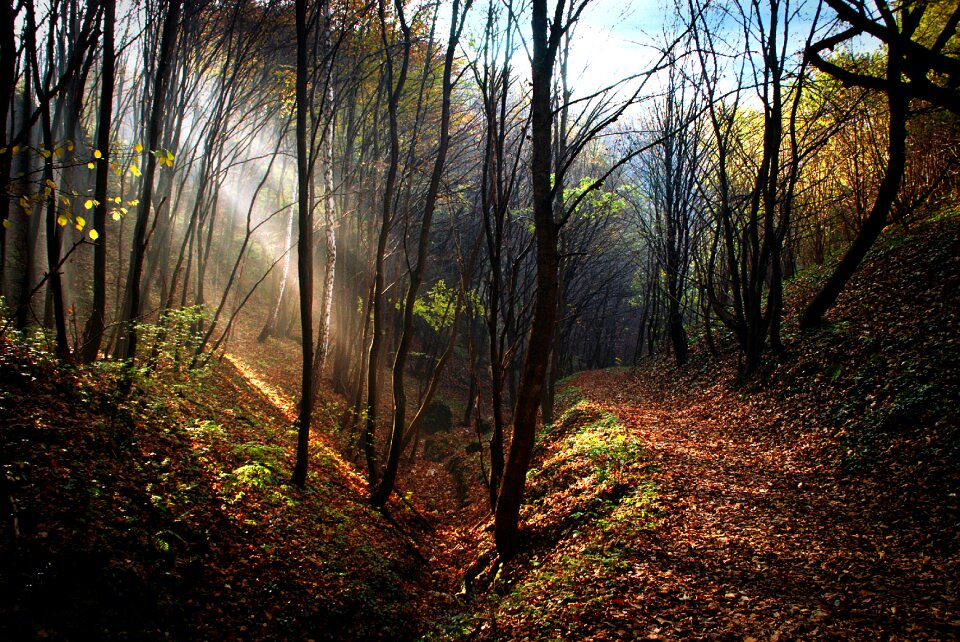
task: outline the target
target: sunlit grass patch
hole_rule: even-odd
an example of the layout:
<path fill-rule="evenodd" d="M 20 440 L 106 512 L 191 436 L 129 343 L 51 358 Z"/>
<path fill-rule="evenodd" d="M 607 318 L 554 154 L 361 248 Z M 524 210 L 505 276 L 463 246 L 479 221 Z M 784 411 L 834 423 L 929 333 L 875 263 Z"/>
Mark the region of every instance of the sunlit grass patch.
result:
<path fill-rule="evenodd" d="M 500 588 L 505 596 L 490 607 L 497 616 L 485 622 L 471 621 L 469 628 L 507 624 L 506 632 L 525 631 L 539 639 L 570 639 L 593 630 L 609 601 L 621 593 L 636 569 L 636 561 L 642 554 L 644 533 L 657 529 L 660 523 L 654 471 L 641 438 L 621 422 L 618 416 L 601 404 L 582 399 L 565 410 L 553 426 L 540 467 L 532 472 L 529 500 L 524 517 L 529 525 L 531 556 L 514 582 Z"/>

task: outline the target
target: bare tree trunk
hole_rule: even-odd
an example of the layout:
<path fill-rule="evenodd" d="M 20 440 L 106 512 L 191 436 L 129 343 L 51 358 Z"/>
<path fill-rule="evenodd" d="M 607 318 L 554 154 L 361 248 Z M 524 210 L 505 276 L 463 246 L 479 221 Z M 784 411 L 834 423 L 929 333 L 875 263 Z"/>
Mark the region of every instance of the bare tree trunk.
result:
<path fill-rule="evenodd" d="M 148 154 L 146 167 L 142 173 L 142 184 L 132 244 L 128 288 L 130 293 L 129 308 L 123 322 L 124 335 L 119 352 L 123 359 L 131 362 L 135 359 L 137 346 L 137 333 L 136 324 L 141 314 L 141 278 L 146 248 L 147 229 L 153 198 L 153 185 L 157 164 L 157 157 L 153 154 Z M 169 0 L 161 40 L 160 51 L 155 80 L 148 136 L 148 150 L 156 150 L 160 140 L 170 63 L 176 43 L 180 16 L 181 0 Z"/>
<path fill-rule="evenodd" d="M 292 243 L 292 239 L 294 216 L 294 209 L 291 204 L 288 220 L 286 239 L 284 246 L 287 250 L 285 257 L 276 303 L 271 314 L 257 338 L 258 343 L 264 342 L 274 332 L 281 309 L 289 273 L 290 261 L 290 254 L 289 249 Z"/>
<path fill-rule="evenodd" d="M 411 42 L 409 29 L 403 19 L 403 11 L 399 0 L 395 0 L 395 7 L 400 18 L 403 35 L 402 50 L 402 60 L 398 77 L 394 84 L 393 56 L 390 51 L 387 32 L 385 0 L 379 0 L 378 7 L 382 41 L 386 58 L 386 87 L 389 94 L 388 105 L 390 147 L 386 184 L 383 193 L 382 216 L 375 261 L 374 289 L 372 298 L 373 318 L 372 336 L 369 353 L 367 390 L 366 421 L 363 443 L 371 488 L 376 487 L 379 477 L 379 467 L 374 440 L 376 428 L 379 361 L 382 357 L 381 348 L 384 333 L 383 300 L 385 283 L 384 264 L 387 242 L 393 217 L 393 208 L 399 163 L 398 105 L 401 93 L 406 80 Z"/>
<path fill-rule="evenodd" d="M 537 257 L 537 289 L 533 317 L 514 414 L 514 430 L 495 515 L 495 539 L 498 552 L 502 559 L 509 560 L 517 554 L 519 545 L 519 514 L 524 494 L 526 476 L 533 451 L 537 417 L 556 321 L 558 290 L 558 225 L 554 220 L 551 188 L 552 120 L 551 95 L 552 74 L 558 46 L 563 32 L 563 0 L 559 1 L 552 23 L 548 23 L 546 0 L 532 0 L 532 36 L 533 40 L 531 118 L 532 127 L 531 174 Z"/>
<path fill-rule="evenodd" d="M 309 437 L 313 404 L 312 384 L 313 336 L 312 308 L 313 304 L 313 230 L 311 209 L 309 199 L 311 178 L 307 136 L 308 132 L 307 114 L 309 107 L 307 101 L 308 63 L 307 59 L 308 35 L 307 0 L 295 0 L 297 43 L 296 76 L 296 134 L 298 177 L 298 267 L 300 295 L 301 345 L 302 356 L 301 371 L 301 396 L 297 426 L 298 432 L 296 462 L 291 483 L 302 489 L 305 485 L 308 471 Z"/>
<path fill-rule="evenodd" d="M 22 239 L 21 254 L 23 262 L 23 268 L 19 284 L 18 304 L 16 316 L 16 328 L 20 330 L 26 329 L 30 320 L 30 304 L 31 292 L 36 275 L 35 257 L 39 234 L 40 216 L 35 215 L 33 204 L 29 204 L 30 211 L 28 219 L 22 227 L 24 231 Z M 26 145 L 20 156 L 23 191 L 27 192 L 27 182 L 33 171 L 33 152 Z M 31 90 L 32 84 L 29 74 L 25 74 L 22 100 L 23 114 L 29 114 L 33 108 L 32 94 Z M 32 141 L 32 127 L 28 126 L 24 133 L 29 146 Z"/>
<path fill-rule="evenodd" d="M 392 431 L 387 461 L 383 476 L 371 496 L 373 506 L 382 507 L 392 493 L 404 444 L 403 434 L 406 423 L 406 398 L 404 386 L 404 370 L 413 331 L 413 316 L 414 306 L 427 262 L 431 227 L 450 141 L 451 99 L 453 86 L 452 73 L 454 58 L 466 14 L 473 0 L 466 0 L 462 16 L 459 0 L 453 0 L 452 17 L 444 64 L 442 83 L 441 114 L 438 148 L 423 209 L 416 262 L 410 271 L 410 281 L 403 309 L 403 322 L 393 367 L 393 384 L 394 410 Z M 402 25 L 404 19 L 399 4 L 397 9 Z M 452 345 L 448 345 L 445 357 L 452 353 Z M 443 359 L 437 366 L 437 370 L 442 371 Z M 416 416 L 422 416 L 423 405 Z M 456 336 L 455 326 L 451 333 Z"/>
<path fill-rule="evenodd" d="M 13 150 L 8 148 L 8 120 L 9 112 L 15 93 L 16 55 L 15 24 L 12 0 L 0 0 L 0 147 L 3 151 L 0 155 L 0 296 L 5 295 L 7 264 L 7 231 L 10 213 L 9 206 L 10 201 L 8 188 L 12 173 Z"/>
<path fill-rule="evenodd" d="M 104 334 L 106 302 L 106 244 L 107 196 L 110 165 L 110 154 L 113 100 L 115 76 L 115 49 L 114 42 L 115 0 L 101 0 L 103 5 L 103 33 L 100 107 L 96 143 L 101 156 L 96 162 L 96 174 L 94 196 L 94 228 L 100 236 L 94 241 L 93 300 L 91 314 L 85 327 L 82 354 L 83 361 L 90 363 L 97 359 Z"/>
<path fill-rule="evenodd" d="M 336 203 L 334 192 L 333 159 L 334 135 L 333 51 L 331 35 L 332 14 L 329 0 L 324 5 L 323 33 L 324 53 L 326 60 L 326 92 L 325 101 L 327 109 L 326 123 L 323 135 L 324 155 L 324 235 L 326 252 L 324 282 L 321 298 L 320 318 L 316 351 L 314 356 L 313 393 L 316 397 L 329 350 L 337 253 L 335 224 L 334 220 Z"/>
<path fill-rule="evenodd" d="M 43 174 L 46 205 L 45 225 L 48 266 L 48 290 L 53 301 L 56 338 L 56 354 L 61 358 L 69 358 L 70 350 L 66 330 L 60 255 L 62 240 L 62 228 L 57 221 L 57 186 L 54 181 L 53 164 L 53 156 L 50 152 L 54 147 L 50 108 L 51 97 L 41 78 L 38 59 L 36 38 L 37 28 L 33 3 L 26 2 L 27 24 L 27 44 L 33 78 L 41 111 L 41 128 L 43 144 L 48 153 L 44 155 Z"/>
<path fill-rule="evenodd" d="M 888 217 L 900 188 L 906 164 L 906 127 L 909 114 L 909 92 L 901 82 L 902 53 L 892 48 L 887 57 L 887 71 L 889 115 L 888 162 L 870 214 L 864 222 L 858 235 L 826 283 L 805 309 L 800 322 L 801 328 L 808 329 L 822 324 L 825 313 L 836 302 L 837 298 L 887 224 Z"/>

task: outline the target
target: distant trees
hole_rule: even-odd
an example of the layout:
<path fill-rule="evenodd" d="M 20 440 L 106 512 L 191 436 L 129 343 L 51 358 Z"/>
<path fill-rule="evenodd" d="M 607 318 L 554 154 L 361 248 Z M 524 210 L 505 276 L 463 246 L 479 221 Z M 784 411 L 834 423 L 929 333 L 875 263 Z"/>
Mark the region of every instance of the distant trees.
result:
<path fill-rule="evenodd" d="M 709 152 L 704 99 L 698 95 L 689 77 L 689 66 L 682 67 L 677 54 L 670 52 L 664 96 L 652 105 L 649 125 L 650 135 L 655 142 L 648 153 L 638 157 L 631 165 L 631 188 L 624 193 L 635 213 L 639 236 L 646 246 L 645 285 L 643 299 L 645 313 L 640 330 L 652 337 L 657 320 L 670 343 L 676 364 L 680 368 L 687 362 L 688 338 L 685 326 L 690 319 L 689 310 L 697 291 L 690 276 L 697 246 L 701 243 L 707 207 L 704 190 L 708 171 L 707 159 Z M 657 306 L 662 303 L 663 315 Z"/>

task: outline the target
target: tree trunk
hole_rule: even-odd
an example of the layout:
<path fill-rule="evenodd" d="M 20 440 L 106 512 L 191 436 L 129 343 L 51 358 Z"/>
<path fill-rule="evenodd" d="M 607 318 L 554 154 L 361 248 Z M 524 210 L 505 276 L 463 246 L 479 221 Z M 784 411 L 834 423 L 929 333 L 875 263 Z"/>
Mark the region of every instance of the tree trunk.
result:
<path fill-rule="evenodd" d="M 153 154 L 148 154 L 146 167 L 142 174 L 142 183 L 130 257 L 128 288 L 130 293 L 128 310 L 122 325 L 125 332 L 120 350 L 121 357 L 130 363 L 135 359 L 137 347 L 137 331 L 136 326 L 141 314 L 141 278 L 146 248 L 146 236 L 153 196 L 153 185 L 157 164 L 157 157 Z M 170 0 L 162 32 L 160 50 L 155 80 L 148 134 L 148 150 L 155 151 L 160 141 L 170 64 L 177 38 L 181 5 L 181 0 Z"/>
<path fill-rule="evenodd" d="M 291 205 L 288 220 L 286 239 L 284 246 L 283 245 L 285 254 L 283 267 L 276 304 L 271 314 L 257 338 L 258 343 L 263 343 L 270 335 L 274 333 L 283 303 L 283 298 L 285 291 L 289 273 L 291 248 L 294 217 L 294 209 Z"/>
<path fill-rule="evenodd" d="M 333 77 L 333 49 L 331 35 L 332 14 L 329 0 L 324 5 L 324 26 L 323 37 L 326 62 L 326 92 L 327 120 L 323 135 L 324 155 L 324 234 L 326 255 L 325 260 L 325 268 L 316 351 L 314 358 L 313 389 L 316 397 L 329 350 L 337 252 L 336 235 L 334 223 L 335 208 L 333 164 L 334 102 Z"/>
<path fill-rule="evenodd" d="M 8 189 L 12 173 L 13 150 L 8 147 L 8 116 L 15 92 L 16 56 L 15 24 L 12 0 L 0 0 L 0 147 L 3 151 L 0 155 L 0 296 L 6 295 L 7 247 L 7 231 L 10 213 L 10 193 Z"/>
<path fill-rule="evenodd" d="M 56 353 L 58 357 L 66 359 L 71 355 L 66 330 L 60 257 L 62 238 L 62 227 L 57 224 L 57 186 L 54 182 L 53 157 L 52 151 L 55 145 L 53 137 L 50 109 L 51 98 L 41 79 L 37 51 L 36 36 L 37 28 L 33 3 L 26 2 L 27 24 L 27 44 L 31 68 L 41 111 L 41 130 L 44 149 L 48 152 L 44 157 L 43 172 L 44 185 L 43 189 L 46 202 L 45 228 L 48 265 L 48 291 L 53 301 L 56 338 Z"/>
<path fill-rule="evenodd" d="M 308 41 L 307 0 L 295 0 L 297 50 L 295 91 L 296 97 L 296 135 L 298 178 L 298 267 L 300 298 L 301 342 L 301 395 L 297 427 L 298 431 L 296 461 L 291 483 L 302 489 L 305 485 L 308 471 L 309 439 L 313 402 L 312 386 L 313 336 L 312 308 L 313 304 L 313 230 L 311 210 L 309 199 L 311 181 L 308 145 L 307 98 L 308 67 L 307 63 Z"/>
<path fill-rule="evenodd" d="M 94 242 L 93 289 L 92 311 L 85 327 L 82 354 L 83 360 L 88 363 L 96 360 L 102 343 L 105 324 L 106 296 L 106 244 L 107 196 L 110 165 L 110 152 L 115 69 L 114 25 L 115 20 L 115 0 L 103 0 L 103 33 L 100 107 L 97 134 L 97 148 L 102 154 L 96 162 L 96 172 L 94 196 L 94 220 L 93 225 L 99 236 Z"/>
<path fill-rule="evenodd" d="M 552 119 L 551 96 L 552 73 L 558 45 L 563 31 L 558 14 L 548 29 L 546 0 L 532 0 L 532 36 L 533 42 L 531 116 L 531 175 L 536 243 L 537 287 L 532 323 L 514 413 L 514 430 L 497 504 L 495 519 L 495 543 L 501 559 L 508 560 L 515 556 L 519 547 L 519 514 L 524 495 L 526 477 L 533 450 L 538 410 L 545 378 L 556 319 L 558 292 L 558 247 L 559 225 L 554 221 L 551 189 Z"/>
<path fill-rule="evenodd" d="M 809 329 L 823 324 L 826 311 L 834 305 L 839 295 L 887 224 L 888 217 L 900 188 L 906 164 L 906 139 L 909 110 L 909 92 L 900 82 L 902 62 L 899 51 L 892 49 L 888 54 L 887 72 L 889 115 L 888 162 L 870 214 L 864 222 L 858 235 L 824 286 L 806 308 L 800 320 L 800 328 Z"/>
<path fill-rule="evenodd" d="M 404 371 L 413 332 L 413 313 L 415 303 L 427 263 L 431 227 L 450 141 L 449 131 L 451 118 L 452 72 L 454 59 L 464 16 L 460 15 L 460 0 L 453 0 L 452 17 L 443 68 L 440 125 L 438 146 L 424 205 L 418 242 L 416 262 L 410 271 L 410 280 L 404 304 L 402 326 L 392 371 L 393 379 L 394 412 L 390 443 L 386 465 L 383 476 L 371 494 L 371 503 L 378 507 L 384 506 L 394 488 L 400 459 L 405 443 L 403 432 L 406 425 L 406 399 L 404 381 Z M 409 43 L 409 34 L 406 29 L 400 3 L 397 10 L 404 32 L 405 41 Z M 436 376 L 441 371 L 444 360 L 437 364 Z M 469 9 L 472 0 L 467 0 L 465 11 Z M 416 416 L 422 417 L 423 405 Z M 452 354 L 452 344 L 445 356 Z M 452 331 L 455 337 L 456 327 Z M 436 389 L 436 383 L 430 387 Z"/>

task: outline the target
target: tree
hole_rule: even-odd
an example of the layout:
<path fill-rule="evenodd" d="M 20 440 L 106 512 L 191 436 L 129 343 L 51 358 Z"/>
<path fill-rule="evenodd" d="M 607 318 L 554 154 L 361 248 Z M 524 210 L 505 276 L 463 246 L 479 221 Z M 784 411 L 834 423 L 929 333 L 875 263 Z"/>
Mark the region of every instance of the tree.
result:
<path fill-rule="evenodd" d="M 367 381 L 366 421 L 363 439 L 363 445 L 371 488 L 375 488 L 380 478 L 380 469 L 375 448 L 378 384 L 378 361 L 381 356 L 384 327 L 385 256 L 391 227 L 393 219 L 400 159 L 400 146 L 398 112 L 400 100 L 406 80 L 410 61 L 411 31 L 406 19 L 402 2 L 395 0 L 394 6 L 401 34 L 401 57 L 399 69 L 395 77 L 394 60 L 389 39 L 389 30 L 385 0 L 379 0 L 378 11 L 381 37 L 385 58 L 385 87 L 388 94 L 387 105 L 389 128 L 389 157 L 385 185 L 382 195 L 381 219 L 375 256 L 374 275 L 374 287 L 371 295 L 372 307 L 372 335 L 369 349 Z"/>
<path fill-rule="evenodd" d="M 107 236 L 106 232 L 107 210 L 107 196 L 110 167 L 110 154 L 116 54 L 114 41 L 115 13 L 115 0 L 102 0 L 102 57 L 100 106 L 97 128 L 96 149 L 100 150 L 101 156 L 95 161 L 96 169 L 94 200 L 94 228 L 100 235 L 94 242 L 93 295 L 92 311 L 85 327 L 82 356 L 85 361 L 91 362 L 97 359 L 104 334 L 106 310 L 106 290 Z"/>
<path fill-rule="evenodd" d="M 10 224 L 9 217 L 9 205 L 10 201 L 8 188 L 12 170 L 13 151 L 8 144 L 8 117 L 15 93 L 15 87 L 17 56 L 15 36 L 15 14 L 12 0 L 0 0 L 0 151 L 0 205 L 0 295 L 4 292 L 6 280 L 7 254 L 7 230 Z"/>
<path fill-rule="evenodd" d="M 559 223 L 554 220 L 553 207 L 554 196 L 551 189 L 553 111 L 552 106 L 553 70 L 562 36 L 587 5 L 586 0 L 577 4 L 571 20 L 564 20 L 565 0 L 557 0 L 552 21 L 548 21 L 546 0 L 533 0 L 532 4 L 531 113 L 531 157 L 530 164 L 536 244 L 537 286 L 532 325 L 533 330 L 529 337 L 514 414 L 514 430 L 498 498 L 495 516 L 495 536 L 497 550 L 502 559 L 509 560 L 517 554 L 519 543 L 519 513 L 523 498 L 526 476 L 533 450 L 537 418 L 555 326 L 559 288 L 558 277 L 559 262 L 558 247 Z"/>
<path fill-rule="evenodd" d="M 658 143 L 645 155 L 638 158 L 638 193 L 632 194 L 639 216 L 640 231 L 650 245 L 651 258 L 655 258 L 657 264 L 646 271 L 659 283 L 666 306 L 666 314 L 662 324 L 672 346 L 676 365 L 680 367 L 686 363 L 688 351 L 684 317 L 690 285 L 688 279 L 699 218 L 703 212 L 700 190 L 701 177 L 707 172 L 705 159 L 707 148 L 702 114 L 704 107 L 694 94 L 678 56 L 670 55 L 665 95 L 653 108 L 650 128 Z"/>
<path fill-rule="evenodd" d="M 136 356 L 137 344 L 137 324 L 141 315 L 141 281 L 147 241 L 147 229 L 153 203 L 154 179 L 158 163 L 158 154 L 152 153 L 147 156 L 146 166 L 142 174 L 141 189 L 130 258 L 130 268 L 127 286 L 129 298 L 122 325 L 124 334 L 118 356 L 132 363 Z M 176 43 L 180 19 L 181 0 L 169 0 L 165 12 L 148 126 L 147 150 L 158 153 L 164 117 L 164 110 L 173 54 Z"/>
<path fill-rule="evenodd" d="M 713 171 L 706 198 L 714 203 L 716 246 L 707 291 L 713 312 L 737 338 L 743 358 L 740 369 L 741 376 L 754 375 L 768 346 L 781 353 L 780 329 L 783 306 L 783 246 L 791 221 L 796 186 L 803 158 L 824 141 L 800 138 L 797 114 L 806 83 L 806 63 L 787 52 L 799 9 L 780 0 L 764 2 L 737 2 L 732 5 L 734 20 L 741 32 L 739 45 L 743 50 L 734 57 L 735 67 L 725 62 L 727 55 L 716 48 L 722 37 L 716 25 L 708 25 L 707 5 L 690 2 L 691 27 L 700 68 L 700 79 L 713 133 Z M 746 88 L 754 88 L 763 112 L 753 112 L 742 105 Z M 818 32 L 819 5 L 814 11 L 807 42 Z"/>
<path fill-rule="evenodd" d="M 851 26 L 838 33 L 808 45 L 806 52 L 813 65 L 839 79 L 843 84 L 883 91 L 887 95 L 889 111 L 887 162 L 870 214 L 863 223 L 860 232 L 822 288 L 804 310 L 800 323 L 802 328 L 811 328 L 823 323 L 824 317 L 885 227 L 900 188 L 906 165 L 906 141 L 910 100 L 919 99 L 960 114 L 960 61 L 956 56 L 955 32 L 960 19 L 960 5 L 947 15 L 941 30 L 927 37 L 928 45 L 918 39 L 928 9 L 936 4 L 925 0 L 907 1 L 892 7 L 879 0 L 875 2 L 876 11 L 868 14 L 865 5 L 850 4 L 845 0 L 827 0 L 840 19 Z M 873 36 L 887 46 L 887 62 L 884 78 L 846 68 L 824 58 L 821 53 L 863 33 Z"/>
<path fill-rule="evenodd" d="M 319 388 L 319 383 L 329 351 L 337 254 L 335 226 L 334 161 L 334 80 L 333 76 L 334 62 L 334 51 L 331 33 L 332 29 L 332 12 L 329 0 L 324 3 L 322 40 L 325 63 L 325 72 L 324 76 L 325 92 L 324 102 L 327 112 L 321 143 L 324 147 L 323 222 L 326 257 L 316 352 L 314 359 L 314 396 Z"/>
<path fill-rule="evenodd" d="M 512 1 L 505 6 L 506 24 L 501 33 L 497 31 L 498 14 L 492 1 L 488 6 L 481 49 L 471 67 L 482 98 L 484 129 L 479 195 L 481 220 L 488 271 L 485 286 L 485 317 L 490 375 L 490 397 L 493 418 L 492 433 L 489 441 L 490 469 L 487 481 L 491 509 L 495 509 L 504 467 L 504 434 L 506 422 L 504 404 L 505 379 L 513 368 L 514 347 L 508 339 L 512 330 L 509 320 L 515 316 L 512 312 L 515 297 L 507 297 L 505 293 L 512 290 L 513 256 L 520 260 L 528 253 L 525 249 L 512 250 L 516 228 L 511 219 L 511 204 L 518 190 L 520 163 L 528 122 L 511 111 L 512 68 L 510 60 L 515 51 L 514 38 L 516 27 Z"/>
<path fill-rule="evenodd" d="M 392 371 L 393 379 L 392 383 L 394 412 L 388 457 L 381 480 L 371 493 L 371 504 L 382 508 L 393 491 L 404 441 L 403 431 L 406 424 L 406 394 L 404 386 L 404 375 L 413 332 L 414 309 L 427 264 L 431 228 L 450 142 L 451 100 L 454 82 L 453 77 L 453 64 L 459 40 L 472 0 L 465 0 L 462 11 L 459 0 L 453 0 L 450 30 L 443 65 L 440 126 L 438 146 L 423 207 L 415 262 L 410 269 L 408 287 L 403 306 L 403 322 Z"/>
<path fill-rule="evenodd" d="M 296 134 L 298 221 L 298 267 L 300 302 L 301 348 L 301 390 L 297 428 L 298 433 L 296 462 L 291 482 L 302 489 L 305 485 L 308 469 L 309 440 L 313 403 L 313 248 L 313 223 L 310 199 L 311 167 L 309 160 L 307 118 L 309 107 L 307 103 L 308 61 L 308 21 L 307 0 L 295 0 L 297 53 L 295 94 L 296 106 Z"/>

